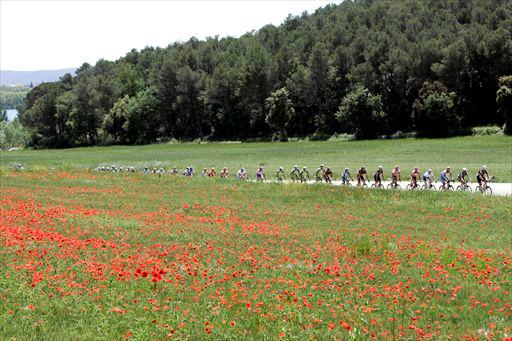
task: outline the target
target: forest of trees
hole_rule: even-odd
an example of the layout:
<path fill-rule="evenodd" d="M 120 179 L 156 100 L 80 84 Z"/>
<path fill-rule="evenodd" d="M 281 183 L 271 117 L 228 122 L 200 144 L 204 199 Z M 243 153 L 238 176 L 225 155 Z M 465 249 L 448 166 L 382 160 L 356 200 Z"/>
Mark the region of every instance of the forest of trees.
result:
<path fill-rule="evenodd" d="M 9 109 L 14 109 L 22 104 L 24 98 L 30 89 L 28 87 L 20 86 L 10 86 L 0 85 L 0 108 Z"/>
<path fill-rule="evenodd" d="M 74 76 L 66 75 L 57 82 L 41 84 L 30 91 L 19 109 L 21 123 L 31 131 L 31 145 L 42 147 L 65 147 L 104 144 L 141 144 L 175 139 L 182 140 L 204 139 L 217 140 L 327 136 L 337 133 L 350 133 L 359 138 L 371 138 L 384 134 L 414 131 L 423 136 L 448 135 L 464 127 L 491 124 L 503 125 L 510 112 L 499 107 L 500 103 L 510 103 L 505 89 L 501 100 L 497 101 L 499 78 L 512 74 L 512 0 L 355 0 L 327 6 L 310 15 L 290 16 L 278 27 L 268 25 L 237 38 L 208 38 L 204 41 L 193 38 L 186 42 L 174 43 L 165 48 L 146 48 L 140 51 L 133 50 L 115 62 L 100 60 L 93 66 L 83 63 Z M 511 83 L 504 77 L 503 86 Z"/>

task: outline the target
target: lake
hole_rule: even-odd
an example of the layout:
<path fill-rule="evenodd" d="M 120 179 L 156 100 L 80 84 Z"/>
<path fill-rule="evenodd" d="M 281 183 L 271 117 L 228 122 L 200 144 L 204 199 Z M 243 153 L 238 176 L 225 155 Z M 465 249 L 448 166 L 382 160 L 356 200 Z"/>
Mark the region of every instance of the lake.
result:
<path fill-rule="evenodd" d="M 8 120 L 12 120 L 16 117 L 18 116 L 18 111 L 15 109 L 6 109 L 7 115 Z"/>

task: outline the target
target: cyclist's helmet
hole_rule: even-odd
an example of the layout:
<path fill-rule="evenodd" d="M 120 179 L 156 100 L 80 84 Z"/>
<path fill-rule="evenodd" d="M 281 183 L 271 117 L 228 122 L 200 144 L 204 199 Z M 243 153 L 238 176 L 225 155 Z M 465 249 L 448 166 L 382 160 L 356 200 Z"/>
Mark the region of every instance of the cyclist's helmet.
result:
<path fill-rule="evenodd" d="M 304 165 L 303 170 L 307 170 L 307 167 L 305 166 Z"/>
<path fill-rule="evenodd" d="M 279 167 L 279 170 L 283 170 L 283 167 Z"/>
<path fill-rule="evenodd" d="M 383 168 L 380 164 L 378 167 L 379 170 L 382 170 Z"/>
<path fill-rule="evenodd" d="M 348 172 L 349 170 L 349 168 L 345 168 L 345 170 L 343 171 Z"/>
<path fill-rule="evenodd" d="M 297 169 L 298 169 L 298 165 L 294 165 L 294 168 Z"/>
<path fill-rule="evenodd" d="M 397 164 L 395 167 L 395 170 L 399 170 L 399 166 Z"/>
<path fill-rule="evenodd" d="M 465 172 L 467 172 L 467 168 L 464 167 L 462 170 Z"/>
<path fill-rule="evenodd" d="M 321 164 L 320 167 L 323 168 L 324 168 L 324 164 Z"/>
<path fill-rule="evenodd" d="M 417 167 L 414 167 L 414 170 L 417 171 L 419 170 L 419 167 L 415 166 Z"/>
<path fill-rule="evenodd" d="M 448 166 L 447 165 L 446 170 L 450 170 L 451 168 L 452 167 Z"/>
<path fill-rule="evenodd" d="M 483 165 L 482 168 L 483 170 L 487 170 L 487 166 L 485 165 Z"/>
<path fill-rule="evenodd" d="M 432 170 L 430 169 L 428 169 L 428 173 L 432 173 Z"/>

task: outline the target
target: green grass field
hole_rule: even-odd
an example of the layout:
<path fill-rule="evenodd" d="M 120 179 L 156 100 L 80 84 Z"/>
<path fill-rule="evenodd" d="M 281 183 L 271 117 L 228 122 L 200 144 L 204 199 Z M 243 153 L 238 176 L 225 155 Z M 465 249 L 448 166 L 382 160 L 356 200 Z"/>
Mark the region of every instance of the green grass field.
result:
<path fill-rule="evenodd" d="M 338 187 L 267 184 L 209 179 L 83 172 L 6 172 L 1 175 L 0 281 L 0 335 L 7 339 L 164 339 L 169 337 L 199 339 L 209 337 L 228 339 L 334 339 L 359 339 L 374 336 L 380 339 L 452 338 L 499 339 L 512 336 L 510 303 L 512 259 L 511 199 L 504 197 L 483 197 L 461 193 L 397 192 Z"/>
<path fill-rule="evenodd" d="M 1 154 L 0 197 L 0 339 L 39 340 L 83 339 L 281 339 L 423 339 L 503 339 L 512 337 L 511 297 L 512 283 L 512 197 L 485 196 L 456 192 L 413 192 L 370 190 L 332 186 L 243 182 L 236 180 L 86 171 L 99 165 L 170 166 L 228 166 L 233 170 L 242 165 L 251 170 L 263 162 L 269 171 L 282 165 L 288 168 L 296 163 L 314 168 L 321 162 L 338 170 L 346 165 L 354 169 L 363 164 L 371 169 L 381 163 L 388 169 L 397 162 L 404 169 L 432 166 L 436 173 L 447 164 L 474 169 L 485 162 L 500 181 L 512 181 L 511 137 L 475 137 L 438 140 L 216 144 L 186 144 L 7 152 Z M 17 161 L 25 164 L 23 172 L 11 168 Z"/>
<path fill-rule="evenodd" d="M 432 168 L 436 176 L 448 165 L 457 171 L 464 167 L 468 168 L 472 177 L 483 164 L 488 165 L 491 173 L 496 176 L 498 182 L 512 182 L 512 137 L 500 136 L 482 136 L 480 137 L 461 137 L 445 139 L 414 139 L 392 140 L 314 142 L 268 143 L 215 143 L 193 144 L 165 144 L 141 146 L 121 146 L 32 151 L 26 150 L 9 152 L 1 151 L 0 166 L 6 167 L 22 161 L 26 168 L 89 169 L 102 165 L 134 166 L 140 169 L 145 166 L 170 167 L 177 166 L 181 171 L 185 166 L 192 165 L 197 170 L 210 166 L 220 167 L 227 166 L 232 172 L 241 167 L 246 167 L 252 174 L 260 164 L 266 165 L 267 174 L 273 174 L 280 165 L 290 170 L 294 165 L 307 166 L 313 171 L 322 163 L 333 168 L 337 179 L 343 167 L 349 167 L 353 173 L 364 164 L 372 172 L 382 164 L 388 177 L 392 166 L 400 165 L 403 172 L 408 174 L 416 164 L 421 170 Z"/>

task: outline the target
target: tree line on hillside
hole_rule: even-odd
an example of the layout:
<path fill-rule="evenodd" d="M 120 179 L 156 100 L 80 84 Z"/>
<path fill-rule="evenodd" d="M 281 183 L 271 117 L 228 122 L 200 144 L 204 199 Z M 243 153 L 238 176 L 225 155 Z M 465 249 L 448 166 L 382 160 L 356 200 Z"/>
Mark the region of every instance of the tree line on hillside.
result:
<path fill-rule="evenodd" d="M 140 144 L 171 139 L 190 140 L 199 138 L 212 140 L 249 139 L 273 136 L 279 140 L 292 136 L 327 135 L 349 132 L 359 138 L 370 138 L 399 131 L 415 131 L 424 136 L 443 136 L 470 125 L 505 124 L 507 100 L 496 100 L 500 77 L 512 74 L 512 2 L 505 0 L 432 1 L 356 0 L 327 6 L 310 15 L 290 16 L 278 27 L 268 25 L 237 38 L 208 38 L 203 41 L 193 38 L 186 42 L 174 43 L 165 48 L 146 48 L 140 51 L 133 50 L 115 62 L 100 60 L 93 66 L 84 63 L 73 76 L 67 74 L 57 82 L 41 84 L 30 91 L 19 109 L 21 122 L 31 131 L 31 145 L 44 147 L 62 147 L 103 144 Z M 507 90 L 502 90 L 502 97 L 507 98 Z M 506 77 L 502 85 L 507 88 Z"/>
<path fill-rule="evenodd" d="M 10 86 L 0 85 L 0 108 L 9 109 L 13 109 L 21 105 L 26 95 L 30 90 L 28 87 L 20 86 Z"/>

